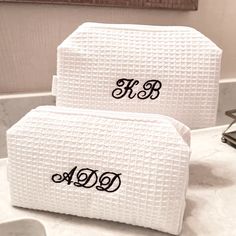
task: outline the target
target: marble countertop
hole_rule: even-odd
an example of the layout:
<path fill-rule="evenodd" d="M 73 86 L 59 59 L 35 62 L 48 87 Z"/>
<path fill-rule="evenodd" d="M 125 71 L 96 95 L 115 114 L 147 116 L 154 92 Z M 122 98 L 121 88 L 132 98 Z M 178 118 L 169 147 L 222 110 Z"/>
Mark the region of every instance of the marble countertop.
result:
<path fill-rule="evenodd" d="M 221 134 L 225 126 L 210 128 L 192 131 L 192 152 L 190 164 L 190 174 L 189 185 L 187 193 L 186 208 L 184 218 L 183 228 L 181 236 L 236 236 L 236 149 L 233 148 L 221 142 Z M 75 235 L 86 236 L 90 235 L 113 236 L 137 236 L 141 235 L 150 236 L 167 236 L 168 234 L 162 233 L 154 230 L 118 223 L 106 221 L 90 219 L 72 216 L 53 213 L 23 209 L 11 206 L 10 201 L 9 191 L 6 173 L 7 159 L 0 159 L 0 222 L 11 220 L 23 217 L 35 218 L 39 220 L 44 224 L 48 236 L 64 236 Z"/>

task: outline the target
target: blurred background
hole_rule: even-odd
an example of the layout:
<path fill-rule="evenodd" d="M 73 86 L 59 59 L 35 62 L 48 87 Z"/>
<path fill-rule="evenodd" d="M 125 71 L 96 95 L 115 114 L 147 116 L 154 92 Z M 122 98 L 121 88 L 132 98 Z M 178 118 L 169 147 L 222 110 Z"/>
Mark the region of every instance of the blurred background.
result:
<path fill-rule="evenodd" d="M 0 3 L 0 69 L 1 73 L 0 80 L 0 93 L 39 92 L 51 90 L 51 83 L 52 75 L 56 73 L 56 48 L 64 39 L 82 23 L 88 21 L 112 23 L 125 23 L 140 24 L 163 25 L 182 25 L 194 27 L 215 42 L 223 51 L 222 74 L 221 79 L 236 78 L 236 45 L 235 41 L 236 35 L 236 13 L 235 15 L 236 4 L 236 0 L 199 0 L 198 11 L 187 11 L 155 9 L 136 9 L 126 8 L 104 7 L 69 5 L 43 4 L 11 3 Z"/>

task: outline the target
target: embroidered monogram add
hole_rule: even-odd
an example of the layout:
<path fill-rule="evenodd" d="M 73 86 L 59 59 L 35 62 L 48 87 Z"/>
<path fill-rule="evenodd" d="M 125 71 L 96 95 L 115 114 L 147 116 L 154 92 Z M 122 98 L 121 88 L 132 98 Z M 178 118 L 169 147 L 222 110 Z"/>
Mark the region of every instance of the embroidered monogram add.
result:
<path fill-rule="evenodd" d="M 113 172 L 105 172 L 100 175 L 100 177 L 99 178 L 97 172 L 99 171 L 88 168 L 83 168 L 78 171 L 76 175 L 75 176 L 76 169 L 77 171 L 77 166 L 76 166 L 68 172 L 64 172 L 61 174 L 55 173 L 57 174 L 53 174 L 51 178 L 54 183 L 58 183 L 67 182 L 67 185 L 71 185 L 73 183 L 74 186 L 77 187 L 91 188 L 95 186 L 95 187 L 98 191 L 113 192 L 117 191 L 120 187 L 121 183 L 121 179 L 120 177 L 121 173 L 118 174 Z M 74 178 L 75 180 L 72 179 Z"/>
<path fill-rule="evenodd" d="M 160 90 L 162 86 L 162 83 L 158 80 L 148 80 L 143 84 L 142 89 L 137 92 L 136 93 L 134 88 L 139 84 L 139 81 L 134 79 L 130 79 L 122 78 L 117 81 L 116 84 L 119 87 L 112 91 L 112 97 L 116 99 L 120 99 L 126 96 L 130 99 L 132 99 L 136 97 L 143 100 L 146 99 L 151 98 L 149 99 L 153 100 L 158 98 L 160 94 Z"/>

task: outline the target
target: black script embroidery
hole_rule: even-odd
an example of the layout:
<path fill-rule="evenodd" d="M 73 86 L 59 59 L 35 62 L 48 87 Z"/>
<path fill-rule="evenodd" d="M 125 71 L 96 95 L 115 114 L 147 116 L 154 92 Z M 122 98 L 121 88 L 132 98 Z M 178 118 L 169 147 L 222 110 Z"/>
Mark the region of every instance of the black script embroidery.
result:
<path fill-rule="evenodd" d="M 133 99 L 136 95 L 136 93 L 132 94 L 133 92 L 133 88 L 134 86 L 139 84 L 139 82 L 138 80 L 122 78 L 123 79 L 119 79 L 116 84 L 119 87 L 123 87 L 123 89 L 121 88 L 117 88 L 113 90 L 112 95 L 114 98 L 119 99 L 123 97 L 128 93 L 128 97 L 131 99 Z"/>
<path fill-rule="evenodd" d="M 74 182 L 74 185 L 77 187 L 91 188 L 92 187 L 96 184 L 98 178 L 96 173 L 97 171 L 98 170 L 94 170 L 87 168 L 82 168 L 77 174 L 77 182 Z"/>
<path fill-rule="evenodd" d="M 158 98 L 158 97 L 160 93 L 159 91 L 162 85 L 160 81 L 158 80 L 149 80 L 144 83 L 143 88 L 144 90 L 139 92 L 137 95 L 138 98 L 141 99 L 148 99 L 146 98 L 151 97 L 149 98 L 153 100 L 157 98 Z"/>
<path fill-rule="evenodd" d="M 100 185 L 95 187 L 97 188 L 96 189 L 100 191 L 113 192 L 114 192 L 119 188 L 121 184 L 121 180 L 119 176 L 122 174 L 118 174 L 111 172 L 105 172 L 100 176 L 99 181 Z"/>
<path fill-rule="evenodd" d="M 143 100 L 149 98 L 152 100 L 153 100 L 159 97 L 160 93 L 160 90 L 162 86 L 162 83 L 158 80 L 148 80 L 143 84 L 142 89 L 143 90 L 140 90 L 136 93 L 134 90 L 134 89 L 139 83 L 139 81 L 138 80 L 122 78 L 117 81 L 116 84 L 119 88 L 114 89 L 112 92 L 112 97 L 114 97 L 116 99 L 120 99 L 127 95 L 128 98 L 132 99 L 136 97 Z"/>
<path fill-rule="evenodd" d="M 74 186 L 79 187 L 87 188 L 91 188 L 95 186 L 98 191 L 113 192 L 117 191 L 120 188 L 121 184 L 121 179 L 120 177 L 121 173 L 118 174 L 113 172 L 105 172 L 100 175 L 100 177 L 99 178 L 97 174 L 98 170 L 94 170 L 89 168 L 81 168 L 77 173 L 75 177 L 75 171 L 77 170 L 77 166 L 73 167 L 69 172 L 64 172 L 61 174 L 55 173 L 57 174 L 53 174 L 51 178 L 54 183 L 61 183 L 65 181 L 69 186 L 72 182 Z M 75 178 L 75 180 L 72 179 Z"/>
<path fill-rule="evenodd" d="M 52 178 L 51 178 L 53 182 L 58 183 L 60 183 L 64 181 L 67 181 L 68 186 L 69 185 L 73 182 L 72 180 L 74 173 L 77 168 L 77 166 L 75 166 L 69 173 L 65 172 L 61 175 L 57 173 L 57 174 L 52 175 Z"/>

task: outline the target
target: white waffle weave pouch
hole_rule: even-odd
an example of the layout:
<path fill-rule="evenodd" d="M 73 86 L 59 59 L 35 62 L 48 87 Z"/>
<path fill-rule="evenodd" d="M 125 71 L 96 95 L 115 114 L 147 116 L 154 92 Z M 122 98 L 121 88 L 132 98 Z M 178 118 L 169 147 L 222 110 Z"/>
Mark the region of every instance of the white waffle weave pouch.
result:
<path fill-rule="evenodd" d="M 8 177 L 10 184 L 11 201 L 13 205 L 23 207 L 76 215 L 85 217 L 109 220 L 147 227 L 175 234 L 181 231 L 183 215 L 185 207 L 185 197 L 188 180 L 188 174 L 190 150 L 189 146 L 190 138 L 190 133 L 188 128 L 174 119 L 159 115 L 152 115 L 140 113 L 107 112 L 103 111 L 63 108 L 48 106 L 37 108 L 31 111 L 7 131 L 7 139 L 9 163 L 8 170 Z"/>
<path fill-rule="evenodd" d="M 156 113 L 167 115 L 181 121 L 192 128 L 197 128 L 211 126 L 215 123 L 218 99 L 218 84 L 222 51 L 216 45 L 203 35 L 194 29 L 187 27 L 156 26 L 85 23 L 69 36 L 57 49 L 57 76 L 54 76 L 53 91 L 57 97 L 57 105 L 62 106 L 120 111 Z"/>

